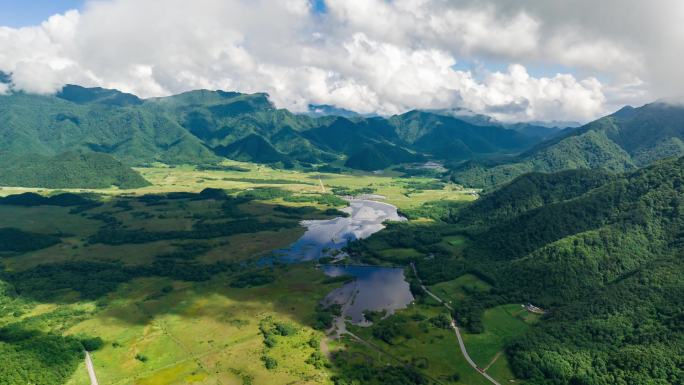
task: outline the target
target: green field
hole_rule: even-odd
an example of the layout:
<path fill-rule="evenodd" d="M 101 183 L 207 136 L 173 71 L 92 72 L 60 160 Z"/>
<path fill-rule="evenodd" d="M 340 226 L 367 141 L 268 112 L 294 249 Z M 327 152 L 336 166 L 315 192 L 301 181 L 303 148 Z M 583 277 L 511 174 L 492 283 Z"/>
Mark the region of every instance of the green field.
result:
<path fill-rule="evenodd" d="M 241 190 L 258 187 L 273 186 L 305 194 L 313 193 L 332 192 L 332 188 L 345 188 L 350 190 L 371 189 L 373 193 L 386 197 L 386 201 L 400 208 L 416 207 L 428 201 L 445 200 L 472 201 L 476 197 L 472 191 L 453 184 L 446 184 L 438 189 L 415 190 L 406 181 L 428 184 L 436 180 L 432 178 L 400 178 L 397 173 L 389 172 L 385 175 L 360 172 L 348 174 L 317 173 L 277 169 L 266 166 L 232 161 L 224 161 L 225 170 L 198 170 L 193 166 L 180 166 L 170 167 L 161 164 L 155 167 L 136 168 L 144 178 L 151 182 L 151 186 L 135 189 L 121 190 L 116 188 L 92 190 L 84 189 L 64 189 L 63 191 L 85 192 L 90 191 L 111 195 L 135 195 L 164 192 L 199 191 L 207 187 L 227 189 L 237 189 Z M 35 188 L 0 187 L 0 196 L 15 194 L 30 191 L 49 193 L 51 190 Z M 230 170 L 231 165 L 247 171 Z"/>
<path fill-rule="evenodd" d="M 340 283 L 326 283 L 324 275 L 312 265 L 304 264 L 272 269 L 274 281 L 265 285 L 249 288 L 230 287 L 238 275 L 249 274 L 250 268 L 216 272 L 209 280 L 175 279 L 176 273 L 143 273 L 144 277 L 118 280 L 110 289 L 93 292 L 89 287 L 101 285 L 96 279 L 68 275 L 71 268 L 86 263 L 102 263 L 112 267 L 114 275 L 121 269 L 137 271 L 169 258 L 193 268 L 250 262 L 274 249 L 285 247 L 304 233 L 298 222 L 302 217 L 278 210 L 284 202 L 278 199 L 263 201 L 249 200 L 228 208 L 239 213 L 233 218 L 226 212 L 229 201 L 196 198 L 149 200 L 112 196 L 98 206 L 79 212 L 70 207 L 0 205 L 3 223 L 25 231 L 61 234 L 62 242 L 44 249 L 22 253 L 6 254 L 2 261 L 9 280 L 23 295 L 16 314 L 4 314 L 0 319 L 0 326 L 13 325 L 74 336 L 96 336 L 102 338 L 104 346 L 92 354 L 100 383 L 123 384 L 248 383 L 250 378 L 255 383 L 329 383 L 329 371 L 323 367 L 315 367 L 305 361 L 318 348 L 308 346 L 307 341 L 323 336 L 311 327 L 317 302 Z M 244 215 L 253 216 L 258 223 L 283 223 L 282 229 L 196 239 L 180 238 L 197 225 L 220 223 L 226 219 L 239 220 Z M 268 316 L 291 325 L 298 330 L 294 336 L 283 337 L 268 354 L 280 363 L 276 369 L 266 369 L 261 359 L 265 345 L 259 331 L 259 321 Z M 118 222 L 123 232 L 154 234 L 180 234 L 175 239 L 136 243 L 122 243 L 92 240 L 104 223 Z M 82 362 L 68 383 L 86 385 L 89 381 Z M 318 209 L 326 207 L 313 202 L 313 207 L 306 210 L 306 219 L 329 218 Z M 58 266 L 58 271 L 48 276 L 40 275 L 45 266 Z M 196 255 L 183 253 L 190 246 L 201 251 Z"/>
<path fill-rule="evenodd" d="M 449 281 L 439 283 L 430 287 L 431 291 L 441 298 L 451 303 L 464 299 L 472 292 L 486 292 L 490 290 L 491 286 L 475 276 L 471 274 L 465 274 L 456 279 Z"/>
<path fill-rule="evenodd" d="M 350 175 L 325 174 L 278 170 L 252 164 L 225 162 L 244 170 L 199 171 L 191 167 L 157 167 L 137 169 L 153 185 L 138 189 L 58 190 L 1 187 L 0 196 L 31 192 L 53 195 L 65 192 L 94 193 L 95 205 L 80 207 L 0 205 L 0 228 L 11 227 L 33 234 L 55 234 L 61 242 L 48 247 L 22 252 L 2 252 L 3 279 L 21 294 L 15 298 L 0 296 L 0 304 L 11 311 L 0 316 L 0 327 L 16 327 L 78 338 L 100 337 L 104 345 L 91 354 L 99 380 L 102 384 L 327 384 L 342 367 L 310 359 L 314 353 L 320 355 L 319 346 L 310 342 L 322 339 L 335 350 L 344 344 L 326 340 L 322 332 L 314 329 L 317 302 L 341 282 L 331 282 L 312 265 L 304 264 L 264 270 L 251 264 L 269 252 L 290 245 L 304 233 L 299 220 L 330 218 L 341 201 L 329 198 L 332 190 L 379 194 L 401 208 L 415 207 L 431 200 L 470 200 L 474 196 L 454 185 L 440 185 L 440 190 L 418 190 L 416 181 L 430 187 L 430 178 L 411 178 L 412 184 L 392 173 L 385 176 L 361 173 Z M 401 345 L 404 352 L 415 350 L 432 362 L 430 372 L 445 376 L 455 369 L 467 379 L 468 371 L 461 359 L 454 359 L 455 337 L 447 331 L 433 330 Z M 275 346 L 267 347 L 259 327 L 266 321 L 291 325 L 296 334 L 275 337 Z M 72 354 L 69 365 L 76 365 L 66 384 L 77 385 L 89 383 L 83 360 Z M 268 282 L 251 287 L 232 287 L 242 276 L 271 276 Z M 412 248 L 393 248 L 383 252 L 396 258 L 413 258 L 423 254 Z M 229 198 L 204 197 L 196 194 L 207 188 L 225 189 Z M 229 226 L 232 221 L 244 221 L 265 230 L 252 230 Z M 197 228 L 216 229 L 229 232 L 205 237 Z M 431 314 L 437 310 L 426 307 L 412 310 Z M 345 342 L 352 352 L 364 348 Z"/>
<path fill-rule="evenodd" d="M 362 338 L 378 347 L 383 353 L 370 351 L 374 366 L 379 367 L 386 365 L 396 365 L 398 361 L 411 363 L 415 367 L 424 372 L 433 379 L 445 384 L 478 385 L 487 385 L 488 381 L 467 364 L 460 351 L 456 336 L 451 328 L 440 328 L 430 323 L 430 319 L 446 312 L 442 306 L 431 306 L 424 303 L 418 303 L 398 313 L 395 317 L 400 317 L 406 321 L 401 324 L 402 335 L 393 340 L 391 344 L 373 336 L 373 330 L 376 326 L 369 328 L 352 328 L 353 332 Z M 351 351 L 360 354 L 368 354 L 369 347 L 352 339 L 346 339 L 345 346 Z M 461 380 L 455 381 L 451 379 L 456 373 Z"/>
<path fill-rule="evenodd" d="M 158 295 L 164 286 L 173 283 L 167 280 L 155 279 L 139 280 L 126 284 L 107 298 L 107 308 L 68 329 L 66 333 L 100 335 L 108 344 L 102 349 L 94 353 L 93 358 L 100 381 L 109 384 L 124 384 L 243 383 L 239 373 L 251 376 L 255 383 L 328 383 L 328 373 L 304 362 L 315 350 L 306 344 L 313 337 L 321 338 L 321 333 L 308 327 L 316 301 L 333 287 L 322 283 L 324 276 L 310 266 L 297 266 L 278 273 L 277 281 L 265 287 L 246 289 L 234 289 L 226 287 L 226 277 L 219 276 L 206 283 L 190 285 L 176 282 L 172 294 Z M 296 336 L 281 337 L 270 355 L 277 359 L 279 364 L 276 370 L 266 370 L 260 359 L 264 349 L 263 339 L 259 332 L 259 321 L 268 316 L 282 322 L 288 322 L 298 329 Z M 88 384 L 85 368 L 81 366 L 68 384 Z M 134 358 L 138 353 L 149 358 L 144 363 Z"/>
<path fill-rule="evenodd" d="M 529 312 L 520 304 L 508 304 L 485 310 L 483 318 L 484 332 L 477 334 L 463 333 L 464 342 L 471 358 L 482 368 L 486 368 L 490 375 L 501 380 L 509 381 L 514 378 L 507 364 L 505 354 L 502 354 L 505 347 L 513 338 L 521 335 L 530 328 L 530 326 L 538 321 L 540 316 Z"/>

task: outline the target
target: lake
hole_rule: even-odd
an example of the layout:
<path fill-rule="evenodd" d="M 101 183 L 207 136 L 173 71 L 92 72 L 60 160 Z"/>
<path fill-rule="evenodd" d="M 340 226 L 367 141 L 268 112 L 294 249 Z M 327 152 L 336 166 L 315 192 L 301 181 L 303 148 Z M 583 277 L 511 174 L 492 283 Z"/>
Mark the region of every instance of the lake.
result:
<path fill-rule="evenodd" d="M 345 276 L 352 276 L 356 279 L 329 293 L 323 301 L 324 305 L 337 304 L 342 305 L 342 317 L 359 326 L 369 326 L 370 322 L 365 319 L 363 312 L 367 310 L 378 311 L 386 311 L 386 317 L 392 314 L 397 310 L 405 308 L 415 300 L 410 291 L 410 287 L 404 276 L 404 269 L 370 266 L 349 266 L 327 265 L 322 267 L 325 274 L 332 277 Z"/>
<path fill-rule="evenodd" d="M 342 316 L 335 321 L 338 334 L 345 331 L 345 318 L 356 325 L 365 326 L 371 325 L 362 314 L 366 310 L 380 311 L 385 310 L 387 315 L 393 314 L 396 310 L 404 308 L 414 300 L 402 268 L 393 268 L 370 266 L 357 266 L 327 265 L 322 267 L 325 274 L 332 277 L 348 275 L 354 277 L 353 281 L 329 293 L 322 302 L 327 305 L 335 303 L 342 305 Z M 280 250 L 277 254 L 281 261 L 291 263 L 315 260 L 325 256 L 334 255 L 350 241 L 368 237 L 384 228 L 383 221 L 402 221 L 407 220 L 398 214 L 395 206 L 386 203 L 363 199 L 349 199 L 350 205 L 341 211 L 348 213 L 349 217 L 340 217 L 327 220 L 311 220 L 301 222 L 308 229 L 301 238 L 287 249 Z"/>
<path fill-rule="evenodd" d="M 305 234 L 296 242 L 287 249 L 281 250 L 276 253 L 281 261 L 291 263 L 319 259 L 324 256 L 330 255 L 344 247 L 349 241 L 366 238 L 384 228 L 383 221 L 402 221 L 407 220 L 398 214 L 395 206 L 381 202 L 369 200 L 351 199 L 349 206 L 340 210 L 350 215 L 346 217 L 339 217 L 327 220 L 312 220 L 302 221 L 302 225 L 307 228 Z"/>

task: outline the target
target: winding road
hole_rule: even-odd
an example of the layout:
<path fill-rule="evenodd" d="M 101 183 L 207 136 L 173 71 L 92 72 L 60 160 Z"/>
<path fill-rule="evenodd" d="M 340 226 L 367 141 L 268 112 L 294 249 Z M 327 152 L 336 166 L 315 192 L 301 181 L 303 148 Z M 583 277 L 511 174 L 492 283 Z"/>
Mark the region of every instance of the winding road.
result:
<path fill-rule="evenodd" d="M 86 366 L 89 376 L 91 384 L 92 385 L 99 385 L 98 382 L 95 371 L 91 356 L 90 355 L 88 351 L 85 351 L 85 362 Z"/>
<path fill-rule="evenodd" d="M 451 326 L 455 333 L 457 337 L 460 349 L 464 357 L 470 366 L 472 367 L 494 385 L 502 385 L 498 382 L 483 370 L 472 360 L 467 351 L 460 331 L 455 321 L 456 320 L 451 319 Z M 411 262 L 411 267 L 413 271 L 415 276 L 419 283 L 422 290 L 434 299 L 443 305 L 452 312 L 453 308 L 446 302 L 427 289 L 423 284 L 421 280 L 418 275 L 415 265 Z"/>

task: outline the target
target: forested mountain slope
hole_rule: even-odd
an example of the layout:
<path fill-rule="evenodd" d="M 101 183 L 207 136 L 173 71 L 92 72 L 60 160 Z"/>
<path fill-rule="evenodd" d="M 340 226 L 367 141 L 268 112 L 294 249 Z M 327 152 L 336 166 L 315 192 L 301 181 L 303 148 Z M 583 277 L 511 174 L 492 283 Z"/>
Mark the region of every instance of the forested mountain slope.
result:
<path fill-rule="evenodd" d="M 684 156 L 684 107 L 662 103 L 652 103 L 639 108 L 626 107 L 612 115 L 605 117 L 542 143 L 518 156 L 508 160 L 491 164 L 472 162 L 462 164 L 454 170 L 453 178 L 456 182 L 475 187 L 490 187 L 500 185 L 522 174 L 535 171 L 544 172 L 553 172 L 566 169 L 589 168 L 593 169 L 600 168 L 614 172 L 623 172 L 647 165 L 659 159 L 671 156 Z"/>
<path fill-rule="evenodd" d="M 529 174 L 486 196 L 450 219 L 466 230 L 472 241 L 465 254 L 474 268 L 495 283 L 497 291 L 520 301 L 532 302 L 549 310 L 545 321 L 508 347 L 508 354 L 517 375 L 535 384 L 674 384 L 684 381 L 684 237 L 684 158 L 661 161 L 640 170 L 616 177 L 601 172 L 569 171 L 551 175 Z"/>
<path fill-rule="evenodd" d="M 199 90 L 162 98 L 143 99 L 115 90 L 68 85 L 55 95 L 35 95 L 16 92 L 0 96 L 0 151 L 18 155 L 35 154 L 51 156 L 68 151 L 91 151 L 107 153 L 130 165 L 142 165 L 157 161 L 169 164 L 199 164 L 216 163 L 225 157 L 286 167 L 319 165 L 333 163 L 363 170 L 376 170 L 400 163 L 423 161 L 428 158 L 457 160 L 520 152 L 541 140 L 500 126 L 477 126 L 452 117 L 416 111 L 389 118 L 352 116 L 312 116 L 275 108 L 265 93 L 245 94 L 233 92 Z"/>
<path fill-rule="evenodd" d="M 20 155 L 34 154 L 47 155 L 54 155 L 69 151 L 93 151 L 107 153 L 129 164 L 141 164 L 157 161 L 169 163 L 200 163 L 218 159 L 199 139 L 191 134 L 179 124 L 164 114 L 153 113 L 142 106 L 121 106 L 104 104 L 97 101 L 82 104 L 65 100 L 55 96 L 45 96 L 17 93 L 0 96 L 0 152 Z"/>

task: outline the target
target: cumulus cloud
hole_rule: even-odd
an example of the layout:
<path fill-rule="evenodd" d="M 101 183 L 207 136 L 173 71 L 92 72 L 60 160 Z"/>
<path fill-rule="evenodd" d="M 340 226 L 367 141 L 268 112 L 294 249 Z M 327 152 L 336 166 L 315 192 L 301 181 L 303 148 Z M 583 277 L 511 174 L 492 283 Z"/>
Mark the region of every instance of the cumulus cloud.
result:
<path fill-rule="evenodd" d="M 29 92 L 52 93 L 67 83 L 116 88 L 145 97 L 166 95 L 199 88 L 268 92 L 277 106 L 303 112 L 309 104 L 329 104 L 365 113 L 393 114 L 416 108 L 466 108 L 504 120 L 590 120 L 622 104 L 645 101 L 681 83 L 681 75 L 671 75 L 682 61 L 670 44 L 684 37 L 681 19 L 684 9 L 678 0 L 656 0 L 649 3 L 627 0 L 633 11 L 627 11 L 623 1 L 609 0 L 614 9 L 585 0 L 574 0 L 574 6 L 539 0 L 504 2 L 492 0 L 326 0 L 327 14 L 315 14 L 309 0 L 272 1 L 268 0 L 166 0 L 162 6 L 155 0 L 108 0 L 88 2 L 83 10 L 52 16 L 40 25 L 22 28 L 0 27 L 0 71 L 12 74 L 12 88 Z M 459 63 L 465 61 L 484 63 L 484 67 L 466 71 Z M 510 63 L 505 70 L 487 70 L 488 62 Z M 542 74 L 528 69 L 540 67 L 564 68 Z M 677 16 L 661 14 L 658 3 L 671 8 Z M 659 17 L 669 25 L 662 27 L 655 25 Z M 640 17 L 647 30 L 637 27 Z"/>

